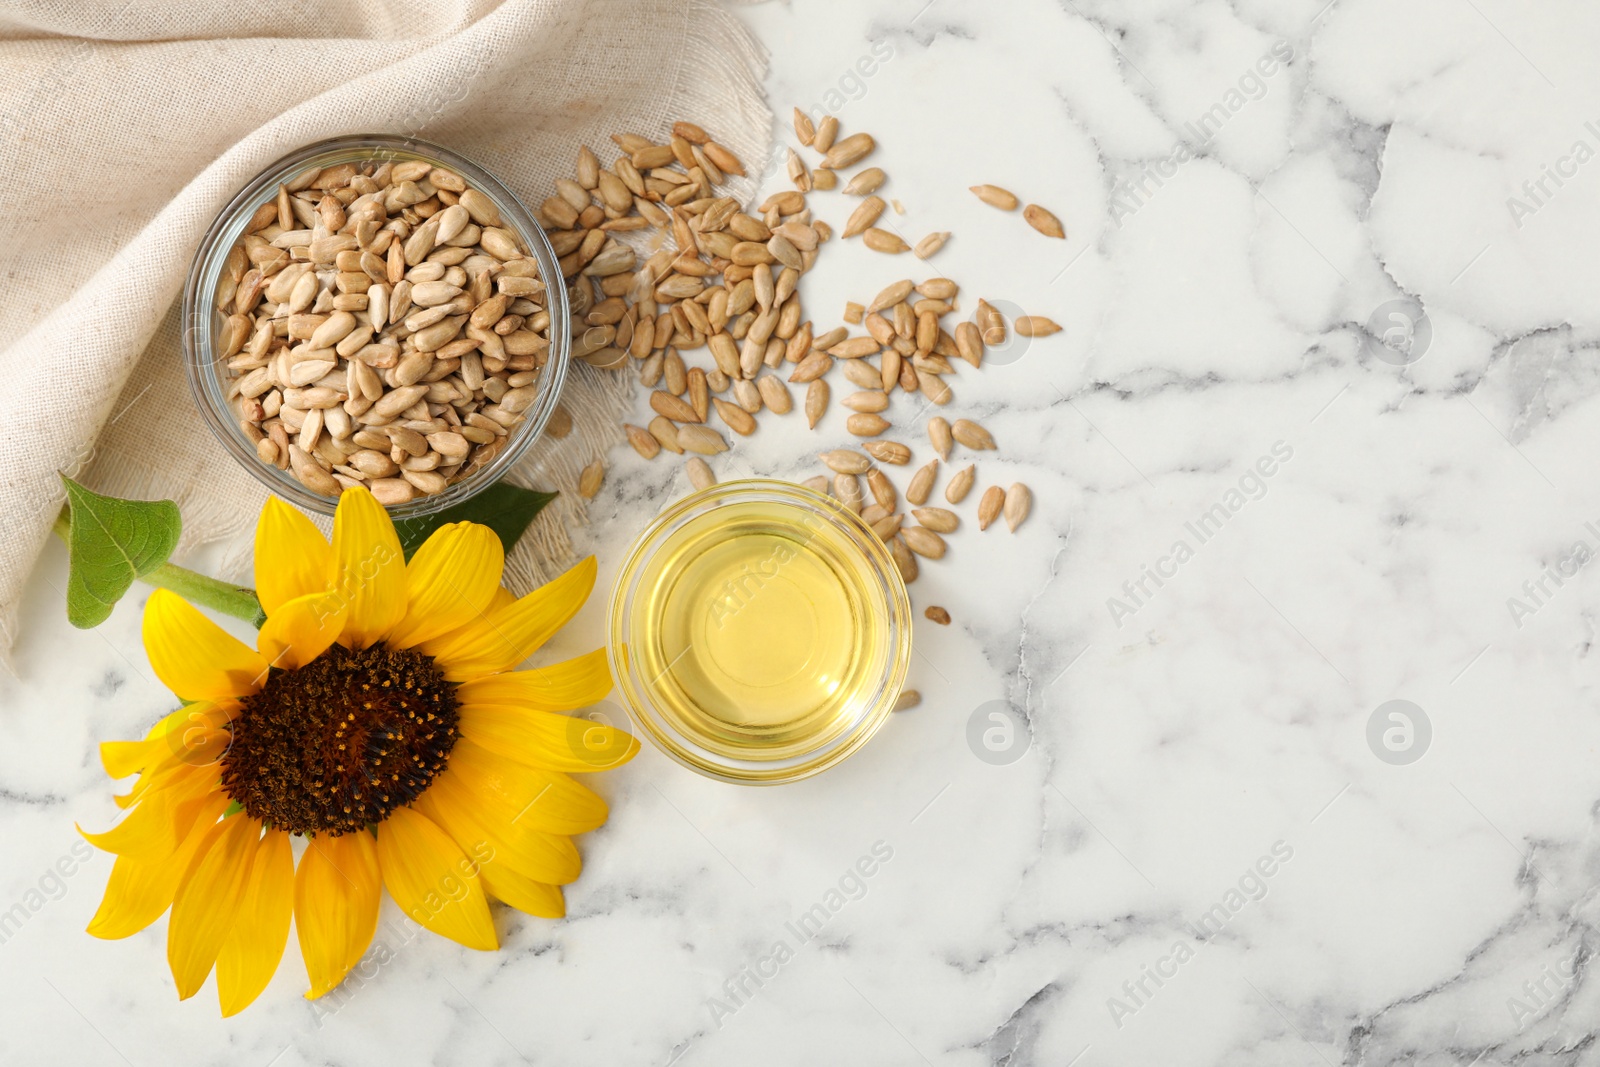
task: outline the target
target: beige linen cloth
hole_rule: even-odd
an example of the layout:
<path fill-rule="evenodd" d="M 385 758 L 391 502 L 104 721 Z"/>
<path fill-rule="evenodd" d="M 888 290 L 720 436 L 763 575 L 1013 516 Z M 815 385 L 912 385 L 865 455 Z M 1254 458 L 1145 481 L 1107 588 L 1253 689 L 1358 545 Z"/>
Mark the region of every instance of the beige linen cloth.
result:
<path fill-rule="evenodd" d="M 175 305 L 201 235 L 237 190 L 266 165 L 301 145 L 336 135 L 373 132 L 409 133 L 457 149 L 495 173 L 532 208 L 551 193 L 556 176 L 570 176 L 579 144 L 588 144 L 608 163 L 617 153 L 608 135 L 626 130 L 661 139 L 674 119 L 695 120 L 747 162 L 765 156 L 771 119 L 760 93 L 764 55 L 734 16 L 710 0 L 289 0 L 252 5 L 225 0 L 14 0 L 0 5 L 0 323 L 0 517 L 0 660 L 7 660 L 17 632 L 20 595 L 62 502 L 58 470 L 108 494 L 177 500 L 185 520 L 184 548 L 221 537 L 245 545 L 266 491 L 218 446 L 199 419 L 183 375 Z M 583 518 L 576 473 L 617 440 L 631 376 L 576 365 L 563 398 L 577 425 L 563 441 L 544 441 L 513 480 L 564 492 L 524 539 L 508 569 L 509 581 L 526 585 L 566 563 L 566 529 Z"/>

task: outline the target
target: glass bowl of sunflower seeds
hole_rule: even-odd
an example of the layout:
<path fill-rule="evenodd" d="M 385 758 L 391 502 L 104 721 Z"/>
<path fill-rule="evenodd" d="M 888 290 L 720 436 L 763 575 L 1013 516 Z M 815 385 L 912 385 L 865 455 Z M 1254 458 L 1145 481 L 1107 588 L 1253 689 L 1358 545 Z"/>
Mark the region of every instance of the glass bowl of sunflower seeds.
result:
<path fill-rule="evenodd" d="M 414 138 L 360 134 L 313 143 L 271 164 L 235 196 L 204 236 L 187 281 L 182 308 L 187 375 L 201 414 L 223 447 L 275 493 L 307 509 L 331 515 L 341 491 L 364 484 L 398 518 L 433 513 L 460 502 L 501 478 L 535 443 L 556 410 L 571 351 L 570 309 L 560 266 L 542 227 L 502 182 L 457 152 Z"/>

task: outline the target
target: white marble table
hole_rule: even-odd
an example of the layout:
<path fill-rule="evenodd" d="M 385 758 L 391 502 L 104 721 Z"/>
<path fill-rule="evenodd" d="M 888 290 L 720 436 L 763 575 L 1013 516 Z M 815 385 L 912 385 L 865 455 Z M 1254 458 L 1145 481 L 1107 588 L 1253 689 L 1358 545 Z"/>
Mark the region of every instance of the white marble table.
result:
<path fill-rule="evenodd" d="M 1089 0 L 797 0 L 745 12 L 772 51 L 771 101 L 836 109 L 846 131 L 873 131 L 908 233 L 956 232 L 934 265 L 979 294 L 1053 316 L 1067 329 L 957 377 L 957 403 L 1001 439 L 983 477 L 1032 484 L 1036 511 L 1019 533 L 964 531 L 913 588 L 919 606 L 946 605 L 952 626 L 919 622 L 913 682 L 926 696 L 846 765 L 802 785 L 750 791 L 704 781 L 650 750 L 600 786 L 615 802 L 612 823 L 583 842 L 587 866 L 560 924 L 506 915 L 499 955 L 456 948 L 386 911 L 373 958 L 335 999 L 307 1005 L 295 946 L 263 999 L 237 1020 L 219 1022 L 212 993 L 178 1004 L 164 963 L 164 925 L 115 944 L 84 936 L 110 861 L 75 854 L 73 820 L 102 824 L 108 791 L 93 748 L 168 709 L 139 648 L 137 596 L 96 633 L 73 632 L 60 615 L 64 559 L 53 549 L 32 586 L 15 680 L 0 681 L 0 914 L 0 1062 L 22 1064 L 1057 1064 L 1571 1064 L 1599 1062 L 1600 992 L 1587 977 L 1596 942 L 1600 768 L 1593 654 L 1600 590 L 1584 565 L 1599 549 L 1600 137 L 1599 10 L 1572 0 L 1119 5 Z M 686 484 L 676 467 L 619 453 L 588 536 L 608 578 L 641 521 Z M 835 247 L 805 296 L 820 321 L 903 270 L 864 250 Z M 723 468 L 801 477 L 817 441 L 795 417 L 742 443 Z M 964 191 L 994 181 L 1056 210 L 1071 239 L 1050 242 Z M 1030 743 L 999 755 L 969 743 L 969 723 L 1009 704 Z M 554 651 L 571 654 L 601 640 L 598 597 Z M 817 199 L 837 226 L 846 208 Z"/>

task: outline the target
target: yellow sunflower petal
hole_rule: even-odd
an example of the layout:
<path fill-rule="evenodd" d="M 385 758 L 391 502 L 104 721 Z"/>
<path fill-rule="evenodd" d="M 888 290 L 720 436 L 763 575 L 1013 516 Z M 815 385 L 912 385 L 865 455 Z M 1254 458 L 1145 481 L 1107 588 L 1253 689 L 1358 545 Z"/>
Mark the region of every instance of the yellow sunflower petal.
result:
<path fill-rule="evenodd" d="M 481 865 L 481 879 L 491 896 L 516 909 L 535 916 L 546 918 L 562 918 L 565 914 L 563 893 L 559 886 L 539 882 L 529 878 L 500 862 L 497 858 Z"/>
<path fill-rule="evenodd" d="M 499 705 L 468 703 L 459 708 L 459 724 L 462 735 L 488 750 L 525 764 L 568 773 L 581 773 L 613 769 L 630 760 L 639 750 L 639 742 L 624 731 L 580 717 Z"/>
<path fill-rule="evenodd" d="M 191 857 L 230 800 L 219 790 L 206 799 L 176 852 L 169 855 L 120 856 L 114 864 L 101 905 L 87 929 L 88 934 L 104 939 L 120 939 L 143 930 L 163 914 L 172 903 L 179 881 Z"/>
<path fill-rule="evenodd" d="M 461 681 L 514 668 L 561 628 L 584 605 L 596 578 L 595 557 L 587 557 L 559 577 L 513 603 L 420 646 L 422 651 L 438 660 L 448 680 Z"/>
<path fill-rule="evenodd" d="M 581 858 L 570 838 L 535 828 L 532 819 L 514 820 L 515 812 L 497 820 L 487 814 L 456 774 L 447 769 L 413 805 L 442 827 L 469 856 L 482 862 L 492 859 L 532 880 L 559 885 L 575 881 L 581 870 Z"/>
<path fill-rule="evenodd" d="M 102 763 L 109 777 L 118 779 L 151 769 L 166 762 L 166 758 L 181 751 L 192 757 L 187 761 L 195 765 L 207 761 L 198 750 L 204 748 L 208 737 L 236 717 L 239 705 L 234 701 L 202 701 L 183 706 L 159 721 L 143 740 L 102 742 L 99 747 Z"/>
<path fill-rule="evenodd" d="M 107 831 L 92 833 L 78 827 L 81 836 L 94 847 L 119 855 L 169 855 L 177 848 L 183 834 L 192 823 L 206 797 L 216 787 L 217 773 L 202 767 L 183 767 Z"/>
<path fill-rule="evenodd" d="M 366 488 L 356 487 L 341 493 L 334 520 L 332 588 L 349 604 L 342 642 L 353 648 L 364 648 L 387 635 L 404 617 L 406 602 L 405 562 L 398 536 L 387 513 Z"/>
<path fill-rule="evenodd" d="M 576 834 L 595 829 L 605 822 L 608 807 L 602 798 L 564 774 L 523 765 L 492 752 L 462 736 L 451 750 L 449 770 L 458 774 L 458 780 L 471 793 L 484 818 L 506 824 L 522 824 L 554 834 Z"/>
<path fill-rule="evenodd" d="M 307 999 L 317 999 L 337 986 L 365 952 L 376 930 L 381 890 L 381 884 L 375 844 L 371 835 L 363 831 L 331 837 L 312 838 L 301 858 L 294 885 L 294 917 L 296 932 L 310 982 Z"/>
<path fill-rule="evenodd" d="M 408 648 L 458 628 L 488 613 L 493 605 L 503 569 L 504 551 L 499 538 L 489 527 L 477 523 L 463 522 L 445 525 L 434 532 L 410 559 L 405 571 L 408 602 L 405 616 L 387 640 L 392 647 Z"/>
<path fill-rule="evenodd" d="M 384 884 L 403 912 L 424 928 L 471 948 L 488 951 L 499 947 L 477 866 L 445 831 L 421 813 L 404 806 L 394 810 L 378 829 L 377 848 Z"/>
<path fill-rule="evenodd" d="M 604 648 L 562 662 L 543 667 L 499 673 L 463 682 L 458 686 L 458 695 L 463 702 L 508 705 L 552 712 L 564 712 L 588 706 L 604 698 L 614 686 Z"/>
<path fill-rule="evenodd" d="M 167 589 L 156 589 L 149 598 L 143 618 L 143 638 L 149 662 L 159 679 L 171 690 L 186 700 L 218 700 L 254 693 L 266 676 L 266 662 L 253 650 L 229 634 L 180 597 Z"/>
<path fill-rule="evenodd" d="M 174 898 L 168 929 L 168 959 L 181 1001 L 193 996 L 204 984 L 233 925 L 249 879 L 250 869 L 261 828 L 259 821 L 238 813 L 209 829 L 181 879 Z"/>
<path fill-rule="evenodd" d="M 223 1017 L 233 1016 L 254 1001 L 270 982 L 285 949 L 293 906 L 294 866 L 288 833 L 269 829 L 256 847 L 248 882 L 236 920 L 216 959 L 218 993 Z"/>
<path fill-rule="evenodd" d="M 258 634 L 258 652 L 271 666 L 282 669 L 294 669 L 308 664 L 337 640 L 345 628 L 348 612 L 347 604 L 341 596 L 329 591 L 317 591 L 286 601 L 270 614 Z"/>
<path fill-rule="evenodd" d="M 258 520 L 254 551 L 256 594 L 269 618 L 284 603 L 310 593 L 326 590 L 331 587 L 332 551 L 327 541 L 307 516 L 274 495 L 268 499 Z"/>

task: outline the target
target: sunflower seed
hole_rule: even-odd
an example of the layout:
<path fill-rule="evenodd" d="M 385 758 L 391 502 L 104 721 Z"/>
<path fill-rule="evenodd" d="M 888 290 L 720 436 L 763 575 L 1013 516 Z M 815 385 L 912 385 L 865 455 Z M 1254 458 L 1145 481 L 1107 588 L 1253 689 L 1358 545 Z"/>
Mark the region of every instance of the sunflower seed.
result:
<path fill-rule="evenodd" d="M 885 201 L 876 196 L 868 196 L 854 209 L 841 232 L 841 236 L 847 238 L 865 233 L 882 214 L 886 206 Z"/>
<path fill-rule="evenodd" d="M 821 453 L 819 457 L 824 464 L 838 474 L 864 474 L 871 466 L 870 460 L 860 453 L 845 449 L 839 449 Z"/>
<path fill-rule="evenodd" d="M 864 442 L 862 447 L 873 457 L 883 462 L 895 465 L 903 465 L 909 462 L 911 455 L 910 449 L 902 443 L 890 441 L 872 440 Z"/>
<path fill-rule="evenodd" d="M 970 191 L 977 195 L 983 202 L 1004 211 L 1012 211 L 1018 206 L 1019 202 L 1018 198 L 1006 189 L 995 185 L 984 184 L 970 187 Z"/>
<path fill-rule="evenodd" d="M 1062 327 L 1049 318 L 1042 316 L 1020 316 L 1014 320 L 1013 325 L 1018 335 L 1026 337 L 1042 337 L 1051 335 L 1060 331 Z"/>
<path fill-rule="evenodd" d="M 830 388 L 825 380 L 819 378 L 812 381 L 808 384 L 804 408 L 809 428 L 814 429 L 823 416 L 827 408 L 830 394 Z"/>
<path fill-rule="evenodd" d="M 685 450 L 680 441 L 678 426 L 669 419 L 658 415 L 652 419 L 648 425 L 648 431 L 658 442 L 660 447 L 676 454 L 682 454 Z"/>
<path fill-rule="evenodd" d="M 891 424 L 880 415 L 873 413 L 858 413 L 848 416 L 846 424 L 847 432 L 855 436 L 864 437 L 875 437 L 890 428 Z"/>
<path fill-rule="evenodd" d="M 685 469 L 690 482 L 698 490 L 705 490 L 715 485 L 717 480 L 706 461 L 698 456 L 692 456 L 685 463 Z"/>
<path fill-rule="evenodd" d="M 953 448 L 953 434 L 950 422 L 941 416 L 934 416 L 929 420 L 928 431 L 930 442 L 941 459 L 948 461 Z"/>
<path fill-rule="evenodd" d="M 812 146 L 817 131 L 814 123 L 808 114 L 796 107 L 793 112 L 793 125 L 797 140 L 804 146 Z"/>
<path fill-rule="evenodd" d="M 678 426 L 678 442 L 684 449 L 703 455 L 710 455 L 727 451 L 729 445 L 720 433 L 710 427 L 696 424 Z"/>
<path fill-rule="evenodd" d="M 867 472 L 868 485 L 876 502 L 881 506 L 891 512 L 898 506 L 898 496 L 893 485 L 881 470 L 874 468 Z"/>
<path fill-rule="evenodd" d="M 838 472 L 833 479 L 833 494 L 846 508 L 859 515 L 863 509 L 863 494 L 857 477 L 852 473 Z"/>
<path fill-rule="evenodd" d="M 960 504 L 970 492 L 975 480 L 975 463 L 956 473 L 947 484 L 945 492 L 945 500 L 952 505 Z"/>
<path fill-rule="evenodd" d="M 678 423 L 697 423 L 702 421 L 692 406 L 677 396 L 665 391 L 658 390 L 649 395 L 650 406 L 659 414 Z"/>
<path fill-rule="evenodd" d="M 881 540 L 886 542 L 900 533 L 903 522 L 903 516 L 892 514 L 878 519 L 869 524 L 875 535 Z"/>
<path fill-rule="evenodd" d="M 844 192 L 850 195 L 863 196 L 874 192 L 883 185 L 886 178 L 885 172 L 879 168 L 874 167 L 865 169 L 857 173 L 844 188 Z"/>
<path fill-rule="evenodd" d="M 954 532 L 959 525 L 959 518 L 955 513 L 945 509 L 936 507 L 918 507 L 911 512 L 921 525 L 937 533 L 944 534 Z"/>
<path fill-rule="evenodd" d="M 1024 218 L 1034 229 L 1046 236 L 1060 239 L 1064 239 L 1066 235 L 1062 224 L 1056 216 L 1039 205 L 1029 204 L 1024 209 Z"/>
<path fill-rule="evenodd" d="M 818 123 L 811 146 L 819 153 L 827 153 L 834 143 L 840 126 L 838 120 L 835 116 L 827 115 Z"/>
<path fill-rule="evenodd" d="M 1004 498 L 1003 513 L 1010 531 L 1014 532 L 1028 516 L 1031 510 L 1032 493 L 1024 483 L 1013 483 L 1007 491 Z"/>
<path fill-rule="evenodd" d="M 872 389 L 854 393 L 844 398 L 842 404 L 853 411 L 865 413 L 877 413 L 886 410 L 889 405 L 889 399 L 886 393 L 880 390 Z"/>
<path fill-rule="evenodd" d="M 712 402 L 717 412 L 730 429 L 742 436 L 748 436 L 756 431 L 756 422 L 752 414 L 736 404 L 725 401 L 719 398 L 713 398 Z"/>
<path fill-rule="evenodd" d="M 947 609 L 940 606 L 930 606 L 924 610 L 925 617 L 931 621 L 939 625 L 949 625 L 951 622 L 951 616 Z"/>
<path fill-rule="evenodd" d="M 909 246 L 897 235 L 891 232 L 874 227 L 866 230 L 862 236 L 863 242 L 869 249 L 886 254 L 900 254 L 909 250 Z"/>
<path fill-rule="evenodd" d="M 950 231 L 936 231 L 930 233 L 917 243 L 913 250 L 918 259 L 928 260 L 941 249 L 951 236 Z"/>
<path fill-rule="evenodd" d="M 918 469 L 908 484 L 905 495 L 908 502 L 919 506 L 925 504 L 931 493 L 940 462 L 937 458 Z"/>
<path fill-rule="evenodd" d="M 760 376 L 756 381 L 762 400 L 767 408 L 777 414 L 787 414 L 792 408 L 792 400 L 787 387 L 779 376 L 769 374 Z"/>
<path fill-rule="evenodd" d="M 989 526 L 1000 514 L 1004 505 L 1006 493 L 998 484 L 987 488 L 980 499 L 978 507 L 979 530 L 986 530 Z"/>
<path fill-rule="evenodd" d="M 903 539 L 898 535 L 887 542 L 892 557 L 903 581 L 909 584 L 917 579 L 920 568 L 915 556 L 909 549 Z"/>
<path fill-rule="evenodd" d="M 874 312 L 893 307 L 902 302 L 909 296 L 913 289 L 913 282 L 909 279 L 903 279 L 889 285 L 882 290 L 866 308 L 867 312 Z"/>
<path fill-rule="evenodd" d="M 991 450 L 997 447 L 991 434 L 978 423 L 967 419 L 957 419 L 951 428 L 951 433 L 955 441 L 972 450 Z"/>
<path fill-rule="evenodd" d="M 644 459 L 652 459 L 661 451 L 661 444 L 654 436 L 647 431 L 635 425 L 625 424 L 624 428 L 630 444 Z"/>
<path fill-rule="evenodd" d="M 943 557 L 947 547 L 943 538 L 932 530 L 919 526 L 911 526 L 901 528 L 900 534 L 911 551 L 924 558 L 939 559 Z"/>
<path fill-rule="evenodd" d="M 830 148 L 826 149 L 822 165 L 833 170 L 839 170 L 850 166 L 864 158 L 874 150 L 877 144 L 871 135 L 864 133 L 857 133 L 834 143 Z"/>
<path fill-rule="evenodd" d="M 586 499 L 593 499 L 600 489 L 605 473 L 605 468 L 602 460 L 596 460 L 584 468 L 579 477 L 578 488 L 579 495 Z"/>

